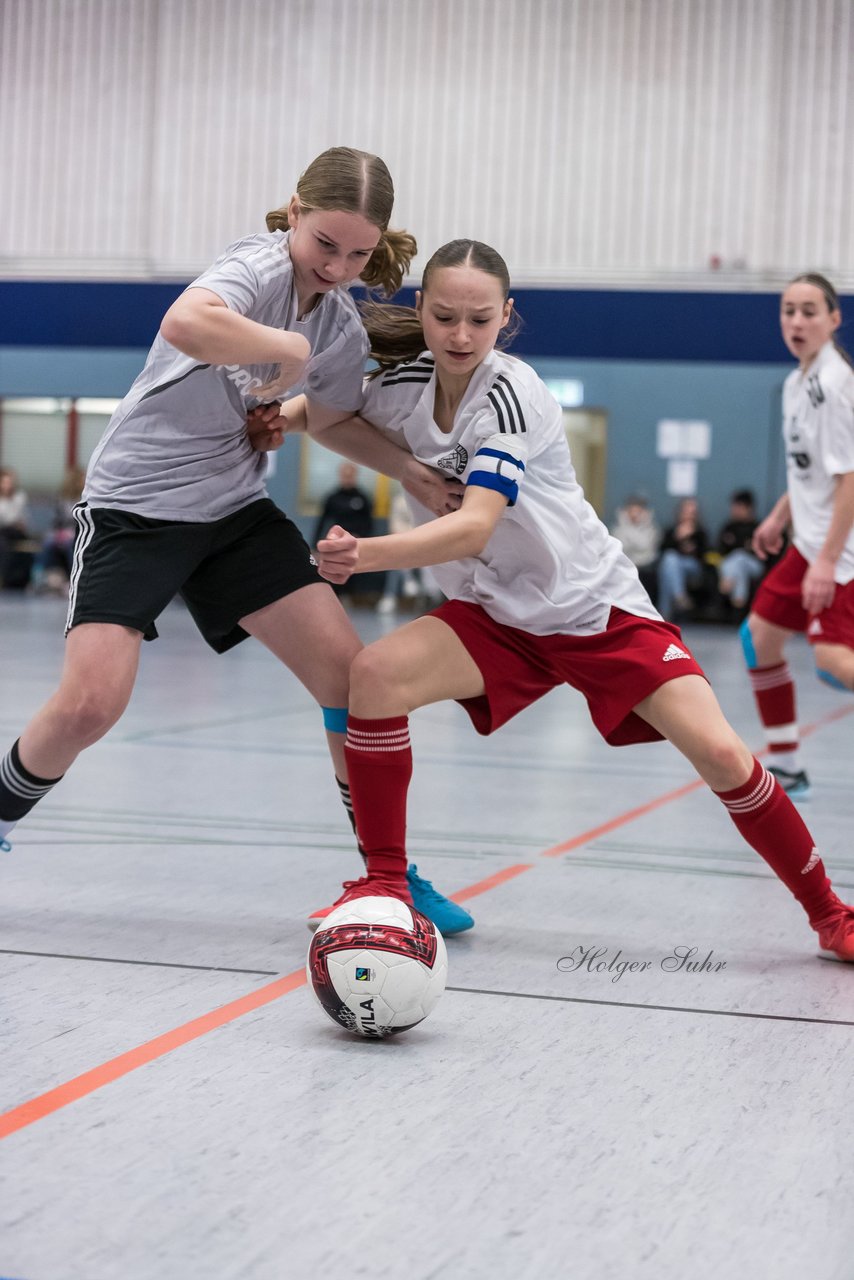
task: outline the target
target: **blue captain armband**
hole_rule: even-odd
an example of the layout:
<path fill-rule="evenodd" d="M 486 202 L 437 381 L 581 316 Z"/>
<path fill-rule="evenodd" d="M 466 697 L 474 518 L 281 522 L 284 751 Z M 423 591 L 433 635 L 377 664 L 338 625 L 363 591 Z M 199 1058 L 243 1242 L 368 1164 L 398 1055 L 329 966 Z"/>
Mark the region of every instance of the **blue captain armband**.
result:
<path fill-rule="evenodd" d="M 508 451 L 483 445 L 475 454 L 474 469 L 467 478 L 466 483 L 495 490 L 506 496 L 509 506 L 513 506 L 517 500 L 520 480 L 525 471 L 525 463 Z"/>

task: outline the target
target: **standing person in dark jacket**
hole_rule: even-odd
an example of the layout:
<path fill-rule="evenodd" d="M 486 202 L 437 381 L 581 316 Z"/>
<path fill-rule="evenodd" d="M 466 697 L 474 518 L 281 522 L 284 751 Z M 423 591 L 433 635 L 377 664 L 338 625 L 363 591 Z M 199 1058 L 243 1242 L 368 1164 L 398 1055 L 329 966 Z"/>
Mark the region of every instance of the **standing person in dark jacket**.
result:
<path fill-rule="evenodd" d="M 340 465 L 338 472 L 339 486 L 327 495 L 314 532 L 314 545 L 326 536 L 329 529 L 336 524 L 358 537 L 371 537 L 374 531 L 371 496 L 358 486 L 359 470 L 352 462 L 345 462 Z"/>
<path fill-rule="evenodd" d="M 343 462 L 338 469 L 339 486 L 327 495 L 315 528 L 313 546 L 327 536 L 329 530 L 336 525 L 359 537 L 371 537 L 374 533 L 374 525 L 371 496 L 358 485 L 359 469 L 351 462 Z M 365 575 L 358 586 L 360 592 L 382 591 L 383 575 Z M 339 596 L 348 595 L 351 588 L 332 583 L 335 594 Z"/>

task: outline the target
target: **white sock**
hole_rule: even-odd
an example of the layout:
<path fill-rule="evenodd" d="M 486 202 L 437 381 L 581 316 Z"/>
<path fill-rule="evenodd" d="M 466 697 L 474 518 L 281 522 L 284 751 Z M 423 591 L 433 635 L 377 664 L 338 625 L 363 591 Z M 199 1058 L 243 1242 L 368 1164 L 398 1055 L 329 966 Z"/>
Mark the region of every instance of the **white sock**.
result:
<path fill-rule="evenodd" d="M 16 821 L 7 822 L 0 819 L 0 840 L 12 831 L 16 824 Z"/>
<path fill-rule="evenodd" d="M 771 753 L 768 761 L 769 765 L 781 768 L 791 773 L 795 773 L 799 772 L 801 768 L 798 749 L 790 751 Z"/>

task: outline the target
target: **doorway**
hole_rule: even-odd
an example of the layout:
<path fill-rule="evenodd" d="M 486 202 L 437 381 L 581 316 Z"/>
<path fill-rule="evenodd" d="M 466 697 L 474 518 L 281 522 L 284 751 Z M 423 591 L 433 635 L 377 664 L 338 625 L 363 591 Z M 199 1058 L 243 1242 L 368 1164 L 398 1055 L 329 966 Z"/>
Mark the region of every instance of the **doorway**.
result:
<path fill-rule="evenodd" d="M 579 409 L 563 409 L 563 421 L 575 472 L 588 500 L 600 518 L 604 518 L 607 457 L 607 413 L 599 409 Z"/>

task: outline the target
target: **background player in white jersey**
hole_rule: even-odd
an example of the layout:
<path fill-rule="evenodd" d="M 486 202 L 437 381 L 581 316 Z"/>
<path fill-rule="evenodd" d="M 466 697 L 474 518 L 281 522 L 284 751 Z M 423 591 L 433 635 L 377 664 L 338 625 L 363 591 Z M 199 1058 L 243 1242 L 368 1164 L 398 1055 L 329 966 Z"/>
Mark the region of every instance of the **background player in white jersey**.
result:
<path fill-rule="evenodd" d="M 347 752 L 357 829 L 368 862 L 368 877 L 346 885 L 342 901 L 380 890 L 406 899 L 406 795 L 412 767 L 407 715 L 415 708 L 444 699 L 460 700 L 480 733 L 489 733 L 550 689 L 566 682 L 585 694 L 597 729 L 614 745 L 667 738 L 682 752 L 725 805 L 742 836 L 763 856 L 803 906 L 825 952 L 854 961 L 854 911 L 836 898 L 806 826 L 785 793 L 733 731 L 677 628 L 661 619 L 641 587 L 635 570 L 585 499 L 573 473 L 559 408 L 531 368 L 494 348 L 513 315 L 507 268 L 498 253 L 480 243 L 461 239 L 441 248 L 427 264 L 415 310 L 376 306 L 365 315 L 373 352 L 381 361 L 400 360 L 369 383 L 362 413 L 423 462 L 459 476 L 467 486 L 460 510 L 435 521 L 417 507 L 418 527 L 407 533 L 361 541 L 340 530 L 319 544 L 319 569 L 331 581 L 343 581 L 354 571 L 432 565 L 449 602 L 361 651 L 353 662 Z"/>
<path fill-rule="evenodd" d="M 772 762 L 769 768 L 793 797 L 808 795 L 810 781 L 801 766 L 794 683 L 784 654 L 793 632 L 805 632 L 813 648 L 818 676 L 835 687 L 854 692 L 854 368 L 833 339 L 842 319 L 835 287 L 823 276 L 808 272 L 793 279 L 781 297 L 781 325 L 784 342 L 800 364 L 786 379 L 783 395 L 783 430 L 787 468 L 787 491 L 754 533 L 754 550 L 762 559 L 781 550 L 784 532 L 790 528 L 792 545 L 762 581 L 740 633 L 760 716 L 765 727 Z"/>
<path fill-rule="evenodd" d="M 301 534 L 265 494 L 265 457 L 254 450 L 246 435 L 247 412 L 301 385 L 307 394 L 290 412 L 318 426 L 344 422 L 359 406 L 368 343 L 348 286 L 358 278 L 391 294 L 398 288 L 417 246 L 409 233 L 388 229 L 395 191 L 388 170 L 377 156 L 347 148 L 332 148 L 306 168 L 288 205 L 267 215 L 268 232 L 237 241 L 179 297 L 166 314 L 143 371 L 117 409 L 91 459 L 82 502 L 75 510 L 78 527 L 71 580 L 65 661 L 59 688 L 30 722 L 0 764 L 0 841 L 60 779 L 82 749 L 97 741 L 122 716 L 134 685 L 142 640 L 156 638 L 155 620 L 177 592 L 181 594 L 205 640 L 220 653 L 252 634 L 290 668 L 321 705 L 341 796 L 349 808 L 344 750 L 349 664 L 361 643 L 330 587 L 319 578 Z M 358 460 L 396 476 L 439 512 L 450 502 L 446 483 L 378 434 L 368 437 L 361 428 L 353 442 Z M 431 890 L 422 908 L 429 914 L 445 900 Z M 472 919 L 455 904 L 445 905 L 467 928 Z"/>

